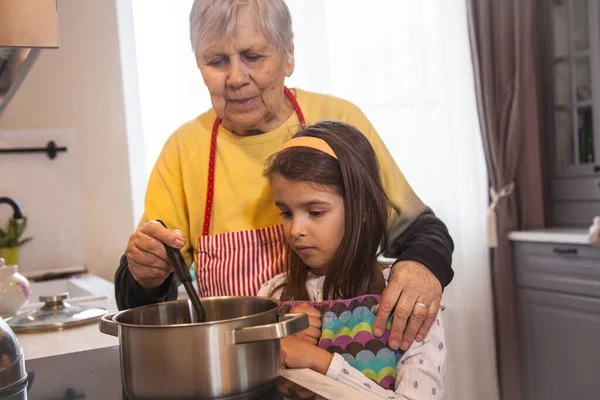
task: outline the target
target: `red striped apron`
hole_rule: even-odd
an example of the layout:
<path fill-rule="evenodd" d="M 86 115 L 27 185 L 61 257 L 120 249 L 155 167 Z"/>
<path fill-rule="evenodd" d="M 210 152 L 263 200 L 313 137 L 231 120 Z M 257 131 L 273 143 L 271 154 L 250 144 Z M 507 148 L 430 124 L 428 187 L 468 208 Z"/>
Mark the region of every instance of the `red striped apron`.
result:
<path fill-rule="evenodd" d="M 196 272 L 199 293 L 200 297 L 219 296 L 255 296 L 262 285 L 283 270 L 286 249 L 282 226 L 278 225 L 255 230 L 223 233 L 215 235 L 209 235 L 215 184 L 214 180 L 217 136 L 221 119 L 217 116 L 212 129 L 209 161 L 207 191 L 203 230 L 203 235 L 199 237 Z M 291 102 L 303 128 L 306 126 L 303 114 L 293 94 L 288 88 L 284 88 L 285 93 Z"/>

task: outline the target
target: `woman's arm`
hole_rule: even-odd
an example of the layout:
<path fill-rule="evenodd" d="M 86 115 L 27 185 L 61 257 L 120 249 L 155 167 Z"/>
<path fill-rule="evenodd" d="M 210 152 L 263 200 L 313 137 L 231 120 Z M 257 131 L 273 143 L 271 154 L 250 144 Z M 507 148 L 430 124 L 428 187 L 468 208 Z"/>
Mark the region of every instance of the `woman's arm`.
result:
<path fill-rule="evenodd" d="M 164 301 L 168 301 L 177 299 L 177 283 L 172 273 L 158 288 L 150 290 L 144 289 L 136 282 L 128 268 L 127 261 L 127 257 L 123 254 L 120 261 L 120 264 L 115 274 L 115 293 L 118 309 L 122 310 L 150 304 L 154 304 Z"/>
<path fill-rule="evenodd" d="M 405 261 L 415 261 L 427 267 L 439 280 L 442 287 L 446 287 L 452 280 L 454 276 L 454 272 L 451 267 L 454 244 L 445 224 L 432 213 L 422 213 L 407 227 L 403 227 L 401 222 L 391 226 L 389 234 L 390 240 L 384 253 L 386 257 L 396 258 L 396 262 Z M 404 232 L 400 233 L 403 228 Z"/>
<path fill-rule="evenodd" d="M 428 206 L 424 204 L 413 190 L 395 161 L 384 142 L 368 119 L 360 109 L 354 105 L 350 105 L 345 120 L 361 131 L 369 140 L 376 153 L 380 169 L 380 173 L 383 185 L 392 207 L 392 211 L 388 233 L 388 245 L 384 252 L 384 256 L 404 261 L 409 260 L 418 262 L 430 270 L 444 287 L 448 285 L 452 279 L 453 273 L 451 266 L 453 247 L 453 242 L 445 225 L 433 212 Z"/>
<path fill-rule="evenodd" d="M 345 120 L 362 131 L 369 140 L 377 155 L 383 186 L 392 206 L 390 224 L 388 231 L 388 244 L 383 253 L 388 257 L 397 258 L 389 284 L 383 293 L 380 307 L 373 332 L 378 336 L 381 335 L 392 312 L 394 317 L 389 343 L 392 348 L 407 349 L 413 341 L 426 336 L 439 309 L 443 287 L 449 284 L 454 274 L 451 265 L 454 245 L 446 227 L 420 199 L 413 190 L 398 167 L 393 157 L 372 125 L 359 108 L 355 106 L 349 106 Z M 417 302 L 427 306 L 422 308 Z"/>

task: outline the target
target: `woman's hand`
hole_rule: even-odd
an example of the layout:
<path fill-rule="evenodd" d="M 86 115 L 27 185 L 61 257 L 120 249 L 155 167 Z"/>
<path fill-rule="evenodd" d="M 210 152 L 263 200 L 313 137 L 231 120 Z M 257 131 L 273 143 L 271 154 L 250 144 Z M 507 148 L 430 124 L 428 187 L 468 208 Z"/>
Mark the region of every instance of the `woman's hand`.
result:
<path fill-rule="evenodd" d="M 291 310 L 290 313 L 304 313 L 308 315 L 309 321 L 309 328 L 293 336 L 296 338 L 307 342 L 313 345 L 317 345 L 321 335 L 321 325 L 322 327 L 321 313 L 315 308 L 306 303 L 302 303 Z"/>
<path fill-rule="evenodd" d="M 298 338 L 292 336 L 281 339 L 280 362 L 289 368 L 309 368 L 324 375 L 326 375 L 332 360 L 333 355 L 327 351 Z"/>
<path fill-rule="evenodd" d="M 149 221 L 138 228 L 130 237 L 125 253 L 127 257 L 129 269 L 135 280 L 144 288 L 149 289 L 160 286 L 173 270 L 165 249 L 164 243 L 174 248 L 180 249 L 185 245 L 186 241 L 185 235 L 181 231 L 177 230 L 170 231 L 162 226 L 159 222 L 153 221 Z"/>
<path fill-rule="evenodd" d="M 426 266 L 414 261 L 402 261 L 395 264 L 392 268 L 391 276 L 387 286 L 382 295 L 378 310 L 373 332 L 375 336 L 382 336 L 391 312 L 394 312 L 392 326 L 388 343 L 392 349 L 398 349 L 407 350 L 416 338 L 419 343 L 424 340 L 436 317 L 441 304 L 442 290 L 440 282 Z"/>

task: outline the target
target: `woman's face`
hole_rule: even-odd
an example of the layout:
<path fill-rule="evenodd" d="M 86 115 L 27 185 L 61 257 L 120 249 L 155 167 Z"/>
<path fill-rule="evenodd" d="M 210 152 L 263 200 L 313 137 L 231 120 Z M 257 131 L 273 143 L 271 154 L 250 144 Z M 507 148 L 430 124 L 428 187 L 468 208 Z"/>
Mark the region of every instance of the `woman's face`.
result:
<path fill-rule="evenodd" d="M 276 204 L 282 213 L 284 234 L 287 242 L 309 268 L 317 275 L 322 275 L 328 272 L 332 260 L 342 240 L 345 230 L 345 211 L 343 198 L 336 192 L 334 188 L 322 187 L 310 182 L 289 180 L 276 173 L 272 175 L 271 183 Z"/>
<path fill-rule="evenodd" d="M 237 25 L 231 38 L 226 39 L 199 51 L 197 61 L 205 83 L 210 93 L 213 107 L 227 129 L 241 135 L 269 131 L 284 123 L 294 109 L 285 99 L 284 90 L 284 79 L 292 74 L 294 67 L 293 56 L 289 57 L 280 53 L 274 45 L 263 34 L 250 7 L 244 7 L 238 14 Z"/>

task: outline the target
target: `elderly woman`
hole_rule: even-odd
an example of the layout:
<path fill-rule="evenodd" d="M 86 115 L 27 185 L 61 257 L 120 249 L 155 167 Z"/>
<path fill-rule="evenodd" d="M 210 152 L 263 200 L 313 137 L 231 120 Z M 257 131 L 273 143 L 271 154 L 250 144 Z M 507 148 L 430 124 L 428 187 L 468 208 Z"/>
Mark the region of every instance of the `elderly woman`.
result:
<path fill-rule="evenodd" d="M 195 263 L 200 296 L 255 295 L 263 283 L 282 271 L 285 248 L 280 218 L 267 182 L 262 173 L 267 158 L 279 150 L 284 142 L 303 126 L 327 119 L 343 121 L 353 125 L 366 135 L 377 153 L 385 189 L 393 207 L 393 222 L 389 228 L 390 243 L 384 255 L 397 259 L 389 285 L 383 295 L 374 333 L 380 335 L 392 311 L 394 318 L 389 344 L 393 348 L 407 349 L 416 337 L 419 342 L 426 336 L 440 305 L 442 290 L 452 279 L 451 258 L 453 244 L 445 226 L 414 193 L 372 125 L 358 107 L 340 98 L 284 87 L 284 80 L 294 72 L 294 49 L 291 17 L 284 0 L 196 0 L 191 10 L 190 25 L 192 47 L 202 76 L 211 96 L 212 108 L 182 126 L 167 140 L 150 176 L 145 201 L 145 212 L 136 231 L 131 235 L 115 277 L 117 302 L 120 309 L 175 299 L 177 295 L 177 285 L 163 243 L 182 250 L 188 264 Z M 162 219 L 169 229 L 163 228 L 155 219 Z"/>

